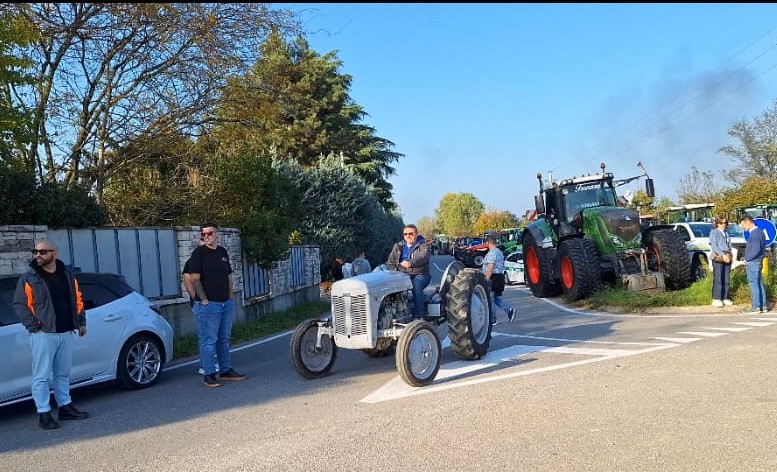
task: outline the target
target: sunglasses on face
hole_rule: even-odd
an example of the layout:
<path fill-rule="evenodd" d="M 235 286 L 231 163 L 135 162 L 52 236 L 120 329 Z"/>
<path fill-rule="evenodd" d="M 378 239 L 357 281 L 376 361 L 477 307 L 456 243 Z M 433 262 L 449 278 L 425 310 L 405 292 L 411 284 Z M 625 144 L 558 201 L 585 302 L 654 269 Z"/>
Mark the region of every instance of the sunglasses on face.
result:
<path fill-rule="evenodd" d="M 31 252 L 34 255 L 40 254 L 41 255 L 45 255 L 55 251 L 52 249 L 32 249 Z"/>
<path fill-rule="evenodd" d="M 204 237 L 209 237 L 214 235 L 215 233 L 212 231 L 204 231 L 206 232 L 201 232 L 201 236 Z"/>

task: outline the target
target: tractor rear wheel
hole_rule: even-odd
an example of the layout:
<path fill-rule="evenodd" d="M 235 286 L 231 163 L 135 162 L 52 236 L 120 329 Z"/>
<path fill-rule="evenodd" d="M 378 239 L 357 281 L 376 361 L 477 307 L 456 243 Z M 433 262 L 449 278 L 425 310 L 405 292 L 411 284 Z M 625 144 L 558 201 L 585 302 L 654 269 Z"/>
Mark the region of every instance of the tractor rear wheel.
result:
<path fill-rule="evenodd" d="M 686 245 L 681 236 L 677 231 L 670 229 L 662 229 L 647 232 L 643 238 L 643 243 L 648 251 L 648 269 L 663 272 L 667 289 L 678 290 L 688 287 L 692 281 L 690 263 L 688 259 Z"/>
<path fill-rule="evenodd" d="M 523 247 L 523 253 L 526 282 L 535 297 L 542 298 L 551 297 L 559 294 L 561 289 L 559 285 L 554 283 L 551 279 L 551 261 L 549 256 L 546 251 L 539 246 L 531 234 L 527 234 L 524 240 Z"/>
<path fill-rule="evenodd" d="M 598 251 L 594 242 L 584 238 L 573 238 L 561 242 L 559 249 L 559 270 L 561 286 L 566 300 L 575 301 L 589 297 L 594 290 L 601 284 L 601 272 Z"/>
<path fill-rule="evenodd" d="M 452 350 L 461 358 L 471 360 L 480 358 L 486 354 L 491 340 L 490 307 L 491 300 L 488 286 L 484 275 L 477 269 L 463 269 L 457 273 L 446 295 L 445 307 L 447 316 L 448 336 L 451 341 Z"/>

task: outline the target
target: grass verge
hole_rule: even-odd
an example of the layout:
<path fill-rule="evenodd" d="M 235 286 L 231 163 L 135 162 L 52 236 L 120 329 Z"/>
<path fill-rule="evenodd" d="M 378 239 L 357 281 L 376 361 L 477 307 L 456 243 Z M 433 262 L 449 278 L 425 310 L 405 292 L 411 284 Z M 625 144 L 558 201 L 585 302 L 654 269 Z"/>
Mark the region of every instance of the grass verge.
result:
<path fill-rule="evenodd" d="M 233 325 L 231 340 L 231 344 L 237 344 L 258 339 L 285 331 L 294 328 L 303 320 L 319 316 L 330 309 L 329 301 L 320 301 L 301 304 L 282 312 L 270 314 L 261 318 Z M 174 359 L 186 358 L 198 354 L 198 347 L 196 334 L 176 337 L 174 341 Z"/>
<path fill-rule="evenodd" d="M 711 273 L 704 278 L 694 283 L 689 287 L 682 290 L 651 294 L 631 292 L 623 285 L 618 285 L 595 292 L 591 297 L 572 304 L 578 308 L 595 309 L 613 309 L 617 311 L 640 311 L 648 308 L 664 307 L 702 306 L 711 304 L 712 284 L 712 277 Z M 732 301 L 736 304 L 749 304 L 751 299 L 749 287 L 744 269 L 738 269 L 731 272 L 730 293 Z M 763 280 L 767 295 L 767 300 L 772 301 L 777 293 L 777 270 L 770 270 Z"/>

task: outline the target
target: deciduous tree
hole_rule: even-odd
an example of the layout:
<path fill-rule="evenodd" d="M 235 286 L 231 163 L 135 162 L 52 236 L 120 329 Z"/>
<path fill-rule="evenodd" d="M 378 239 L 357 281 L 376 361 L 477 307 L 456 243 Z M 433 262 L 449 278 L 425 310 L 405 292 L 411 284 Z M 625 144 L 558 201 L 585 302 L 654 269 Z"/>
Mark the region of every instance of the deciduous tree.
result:
<path fill-rule="evenodd" d="M 471 193 L 448 193 L 443 196 L 435 213 L 440 228 L 443 233 L 455 236 L 459 236 L 468 235 L 473 233 L 473 226 L 484 209 L 484 204 Z"/>

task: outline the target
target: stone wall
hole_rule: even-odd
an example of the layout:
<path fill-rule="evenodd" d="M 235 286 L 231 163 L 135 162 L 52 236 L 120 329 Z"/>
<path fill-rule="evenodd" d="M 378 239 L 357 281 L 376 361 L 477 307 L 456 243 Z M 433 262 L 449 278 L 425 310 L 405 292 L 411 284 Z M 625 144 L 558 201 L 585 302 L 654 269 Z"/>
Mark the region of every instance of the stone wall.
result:
<path fill-rule="evenodd" d="M 34 248 L 35 244 L 38 239 L 46 239 L 47 226 L 35 225 L 6 225 L 0 227 L 0 275 L 8 275 L 25 273 L 29 266 L 32 256 L 30 251 Z"/>
<path fill-rule="evenodd" d="M 219 244 L 227 249 L 233 270 L 233 286 L 235 294 L 236 308 L 235 322 L 239 323 L 248 319 L 256 319 L 291 308 L 298 304 L 320 300 L 319 285 L 321 280 L 320 271 L 320 259 L 318 246 L 304 246 L 304 283 L 298 287 L 290 288 L 290 260 L 276 262 L 268 274 L 270 291 L 267 295 L 247 300 L 243 299 L 243 261 L 239 230 L 232 228 L 219 228 Z M 9 225 L 0 227 L 0 275 L 19 274 L 25 272 L 32 257 L 30 252 L 38 239 L 46 239 L 47 227 L 35 225 Z M 177 336 L 197 333 L 189 299 L 180 276 L 181 297 L 155 301 Z M 181 274 L 184 264 L 198 244 L 200 236 L 200 226 L 176 227 L 177 261 L 177 274 Z"/>

